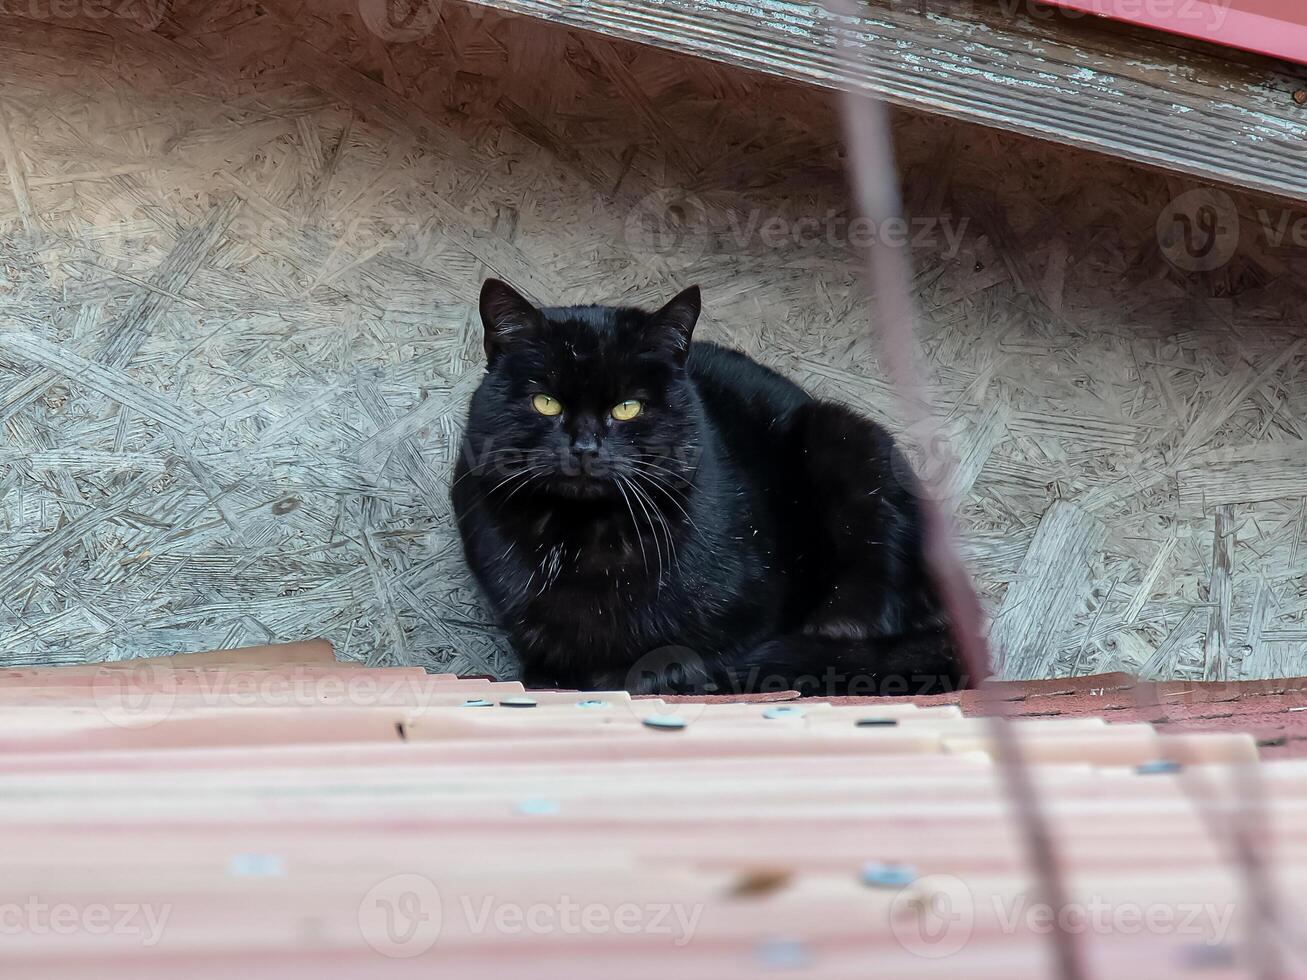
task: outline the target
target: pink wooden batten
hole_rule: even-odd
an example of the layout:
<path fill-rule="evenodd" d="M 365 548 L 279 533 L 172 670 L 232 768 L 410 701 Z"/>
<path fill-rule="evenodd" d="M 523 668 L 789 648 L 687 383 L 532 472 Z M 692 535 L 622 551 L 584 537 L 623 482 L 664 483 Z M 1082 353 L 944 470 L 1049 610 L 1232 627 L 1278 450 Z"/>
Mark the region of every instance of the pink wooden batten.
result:
<path fill-rule="evenodd" d="M 1048 0 L 1055 6 L 1107 17 L 1222 45 L 1307 64 L 1307 4 L 1300 0 Z"/>

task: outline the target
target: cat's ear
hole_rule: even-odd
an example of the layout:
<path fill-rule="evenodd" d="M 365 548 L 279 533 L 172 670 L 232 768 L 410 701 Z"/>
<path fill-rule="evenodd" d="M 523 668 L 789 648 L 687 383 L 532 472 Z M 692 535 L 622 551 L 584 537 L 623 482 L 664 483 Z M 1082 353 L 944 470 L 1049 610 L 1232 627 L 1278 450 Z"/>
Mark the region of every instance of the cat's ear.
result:
<path fill-rule="evenodd" d="M 695 285 L 686 288 L 650 317 L 650 328 L 683 361 L 689 352 L 693 331 L 701 311 L 701 296 L 699 287 Z"/>
<path fill-rule="evenodd" d="M 490 278 L 483 283 L 479 300 L 479 308 L 484 330 L 484 347 L 488 364 L 493 362 L 513 341 L 534 332 L 540 324 L 540 314 L 536 308 L 509 285 L 497 279 Z"/>

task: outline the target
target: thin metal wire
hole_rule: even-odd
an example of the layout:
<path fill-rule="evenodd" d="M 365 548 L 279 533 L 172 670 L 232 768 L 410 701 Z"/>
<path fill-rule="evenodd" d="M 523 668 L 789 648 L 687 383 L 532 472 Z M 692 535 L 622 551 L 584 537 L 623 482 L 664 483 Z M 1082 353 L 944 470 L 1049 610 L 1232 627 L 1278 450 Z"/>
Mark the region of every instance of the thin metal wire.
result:
<path fill-rule="evenodd" d="M 916 346 L 909 262 L 905 250 L 888 243 L 882 234 L 872 234 L 868 257 L 871 298 L 883 365 L 906 410 L 906 430 L 933 452 L 944 446 L 930 404 Z M 1064 927 L 1067 898 L 1056 847 L 1039 805 L 1038 794 L 1012 728 L 1004 719 L 1001 700 L 991 700 L 990 729 L 1001 778 L 1024 836 L 1042 900 L 1056 911 L 1050 933 L 1057 976 L 1063 980 L 1082 980 L 1085 974 L 1076 937 Z M 922 478 L 934 478 L 921 499 L 927 554 L 967 674 L 982 687 L 990 669 L 981 608 L 956 545 L 952 520 L 941 503 L 942 489 L 951 485 L 952 456 L 944 451 L 938 465 Z M 859 213 L 877 230 L 902 218 L 888 112 L 884 103 L 844 89 L 840 102 L 849 154 L 848 170 Z M 859 12 L 846 0 L 826 0 L 828 10 L 844 25 L 856 21 Z M 837 48 L 844 59 L 855 62 L 858 52 L 848 30 L 836 26 Z"/>

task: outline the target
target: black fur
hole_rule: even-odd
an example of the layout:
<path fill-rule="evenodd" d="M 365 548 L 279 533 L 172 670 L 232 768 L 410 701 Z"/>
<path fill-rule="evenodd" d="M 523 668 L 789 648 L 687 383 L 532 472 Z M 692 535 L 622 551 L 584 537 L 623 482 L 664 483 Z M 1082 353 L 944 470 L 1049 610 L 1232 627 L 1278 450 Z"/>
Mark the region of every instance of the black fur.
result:
<path fill-rule="evenodd" d="M 656 312 L 594 306 L 537 310 L 505 284 L 489 279 L 480 297 L 488 367 L 472 403 L 451 495 L 469 564 L 522 663 L 529 686 L 731 693 L 792 688 L 819 695 L 931 693 L 957 686 L 959 676 L 945 621 L 924 564 L 916 483 L 887 431 L 846 408 L 813 398 L 796 385 L 739 353 L 690 339 L 701 302 L 694 286 Z M 629 398 L 645 406 L 633 420 L 616 421 L 609 410 Z M 549 395 L 562 404 L 562 414 L 547 417 L 531 406 L 536 394 Z"/>

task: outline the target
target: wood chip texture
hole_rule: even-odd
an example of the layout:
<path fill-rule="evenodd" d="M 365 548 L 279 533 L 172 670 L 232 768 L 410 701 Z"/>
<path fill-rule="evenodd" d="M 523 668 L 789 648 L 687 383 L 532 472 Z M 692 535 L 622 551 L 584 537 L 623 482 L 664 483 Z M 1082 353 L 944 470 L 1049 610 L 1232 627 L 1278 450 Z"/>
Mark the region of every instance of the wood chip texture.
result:
<path fill-rule="evenodd" d="M 692 282 L 705 289 L 701 337 L 736 346 L 824 396 L 852 404 L 896 429 L 896 396 L 881 372 L 858 271 L 868 228 L 852 225 L 838 121 L 829 94 L 777 79 L 451 1 L 387 21 L 378 2 L 182 1 L 109 6 L 83 18 L 44 3 L 6 7 L 0 23 L 0 658 L 7 664 L 71 663 L 327 637 L 343 660 L 512 677 L 517 668 L 467 576 L 446 498 L 466 402 L 483 371 L 475 299 L 483 277 L 500 276 L 540 302 L 658 303 Z M 1220 192 L 1222 262 L 1187 262 L 1158 227 L 1212 205 L 1193 184 L 1066 148 L 905 112 L 894 121 L 908 226 L 875 230 L 909 247 L 930 390 L 959 463 L 940 491 L 956 506 L 964 547 L 1006 664 L 1020 676 L 1143 670 L 1164 679 L 1307 674 L 1307 302 L 1303 214 L 1271 200 Z M 928 478 L 938 447 L 908 447 Z"/>

